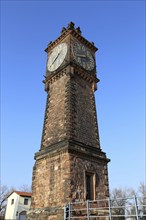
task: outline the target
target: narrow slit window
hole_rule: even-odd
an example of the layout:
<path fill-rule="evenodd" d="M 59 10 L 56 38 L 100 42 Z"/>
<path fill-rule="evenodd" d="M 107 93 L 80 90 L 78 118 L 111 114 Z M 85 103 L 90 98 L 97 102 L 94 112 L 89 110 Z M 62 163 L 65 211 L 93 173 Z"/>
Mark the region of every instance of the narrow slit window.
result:
<path fill-rule="evenodd" d="M 15 204 L 14 203 L 14 199 L 11 200 L 11 205 Z"/>
<path fill-rule="evenodd" d="M 86 200 L 93 200 L 94 198 L 94 183 L 93 179 L 94 175 L 90 173 L 86 173 Z"/>

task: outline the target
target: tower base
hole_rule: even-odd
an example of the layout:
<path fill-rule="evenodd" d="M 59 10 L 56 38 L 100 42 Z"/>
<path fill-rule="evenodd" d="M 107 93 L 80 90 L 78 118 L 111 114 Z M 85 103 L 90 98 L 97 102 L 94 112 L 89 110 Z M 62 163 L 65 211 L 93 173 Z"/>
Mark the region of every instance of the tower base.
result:
<path fill-rule="evenodd" d="M 28 213 L 27 220 L 64 220 L 64 205 L 70 202 L 84 201 L 88 200 L 101 199 L 105 199 L 109 197 L 108 180 L 108 175 L 107 164 L 109 160 L 101 149 L 86 145 L 76 141 L 63 141 L 59 143 L 53 145 L 35 154 L 36 162 L 33 171 L 32 197 L 31 208 Z"/>
<path fill-rule="evenodd" d="M 62 207 L 48 207 L 46 208 L 31 209 L 27 214 L 27 220 L 64 220 L 64 208 Z"/>

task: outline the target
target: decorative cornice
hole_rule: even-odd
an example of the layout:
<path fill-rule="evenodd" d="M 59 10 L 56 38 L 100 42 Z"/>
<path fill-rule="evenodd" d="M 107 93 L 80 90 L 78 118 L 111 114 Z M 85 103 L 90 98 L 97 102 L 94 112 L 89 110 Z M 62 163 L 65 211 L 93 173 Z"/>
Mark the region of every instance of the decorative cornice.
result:
<path fill-rule="evenodd" d="M 57 73 L 53 73 L 49 75 L 45 78 L 46 79 L 42 81 L 45 85 L 45 91 L 48 91 L 50 83 L 51 84 L 52 84 L 66 74 L 66 69 L 64 69 L 62 70 Z"/>
<path fill-rule="evenodd" d="M 97 83 L 100 81 L 95 75 L 88 73 L 79 67 L 77 66 L 76 65 L 74 73 L 79 75 L 86 81 L 90 83 L 94 83 L 92 82 Z"/>
<path fill-rule="evenodd" d="M 72 22 L 71 22 L 69 23 L 67 28 L 63 27 L 62 32 L 61 30 L 61 35 L 54 41 L 52 42 L 51 40 L 50 43 L 49 42 L 48 46 L 45 50 L 46 53 L 47 51 L 47 53 L 51 50 L 58 44 L 65 39 L 68 35 L 72 35 L 73 36 L 81 42 L 83 43 L 94 52 L 95 52 L 99 49 L 95 47 L 93 42 L 90 42 L 85 38 L 81 35 L 81 32 L 80 27 L 79 27 L 75 29 L 74 27 L 74 23 Z"/>
<path fill-rule="evenodd" d="M 77 74 L 78 75 L 86 81 L 90 83 L 95 83 L 95 84 L 99 82 L 100 80 L 96 77 L 95 73 L 93 76 L 93 73 L 89 73 L 82 68 L 76 65 L 75 63 L 71 62 L 66 65 L 71 65 L 74 69 L 74 74 Z M 47 75 L 48 76 L 44 78 L 46 79 L 42 81 L 45 85 L 45 89 L 47 92 L 49 84 L 52 84 L 53 83 L 66 74 L 67 74 L 67 71 L 65 67 L 63 67 L 57 72 L 55 72 L 51 74 Z M 72 74 L 71 71 L 70 74 Z"/>
<path fill-rule="evenodd" d="M 81 157 L 81 156 L 85 158 L 91 158 L 95 160 L 97 160 L 101 162 L 103 161 L 107 163 L 110 162 L 110 159 L 107 158 L 105 153 L 99 148 L 83 144 L 83 143 L 77 141 L 71 140 L 64 140 L 51 145 L 45 148 L 40 150 L 40 151 L 36 153 L 34 159 L 37 160 L 41 159 L 47 156 L 51 157 L 57 155 L 58 155 L 59 151 L 60 153 L 64 153 L 66 152 L 78 155 Z"/>

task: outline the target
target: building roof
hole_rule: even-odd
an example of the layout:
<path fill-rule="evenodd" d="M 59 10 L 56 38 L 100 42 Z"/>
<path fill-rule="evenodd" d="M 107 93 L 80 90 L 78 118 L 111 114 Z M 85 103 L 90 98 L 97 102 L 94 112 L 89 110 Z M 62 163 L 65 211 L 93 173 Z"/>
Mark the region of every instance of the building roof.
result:
<path fill-rule="evenodd" d="M 32 195 L 32 193 L 30 192 L 16 191 L 12 191 L 8 197 L 14 193 L 15 193 L 21 196 L 26 197 L 31 197 Z"/>
<path fill-rule="evenodd" d="M 31 192 L 27 192 L 17 191 L 13 191 L 19 195 L 24 196 L 31 197 L 32 195 L 32 193 Z"/>

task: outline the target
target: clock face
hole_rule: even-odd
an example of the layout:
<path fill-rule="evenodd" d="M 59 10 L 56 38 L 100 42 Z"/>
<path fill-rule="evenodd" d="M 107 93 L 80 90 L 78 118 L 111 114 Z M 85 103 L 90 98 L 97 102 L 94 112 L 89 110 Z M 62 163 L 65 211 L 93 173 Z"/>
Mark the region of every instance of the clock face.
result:
<path fill-rule="evenodd" d="M 48 71 L 50 71 L 51 72 L 56 70 L 63 62 L 66 56 L 67 52 L 67 45 L 66 43 L 62 43 L 60 44 L 53 49 L 49 56 L 48 62 L 47 63 L 47 67 Z"/>
<path fill-rule="evenodd" d="M 74 42 L 72 47 L 73 55 L 75 60 L 80 66 L 89 71 L 93 70 L 95 65 L 94 59 L 90 51 L 82 44 L 78 42 Z"/>

